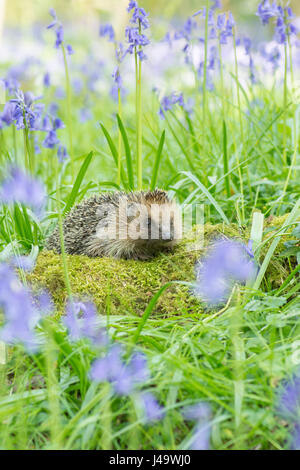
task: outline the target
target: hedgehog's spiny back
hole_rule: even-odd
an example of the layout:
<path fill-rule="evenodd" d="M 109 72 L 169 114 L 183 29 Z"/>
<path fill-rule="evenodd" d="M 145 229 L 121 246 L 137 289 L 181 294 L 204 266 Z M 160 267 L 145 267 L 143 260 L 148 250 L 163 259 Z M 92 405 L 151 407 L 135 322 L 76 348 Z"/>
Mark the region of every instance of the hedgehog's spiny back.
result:
<path fill-rule="evenodd" d="M 122 242 L 124 247 L 124 253 L 129 253 L 132 249 L 132 257 L 139 257 L 137 251 L 140 248 L 134 246 L 129 244 L 127 240 L 99 240 L 96 236 L 97 228 L 106 210 L 110 214 L 114 208 L 118 209 L 122 200 L 148 206 L 152 204 L 162 205 L 171 203 L 166 192 L 158 189 L 150 192 L 133 192 L 128 193 L 122 192 L 104 193 L 100 195 L 96 195 L 82 201 L 69 212 L 66 216 L 63 223 L 65 250 L 70 254 L 85 254 L 89 256 L 113 256 L 114 251 L 118 253 L 117 257 L 122 256 Z M 58 226 L 46 241 L 45 248 L 61 253 L 59 231 Z"/>

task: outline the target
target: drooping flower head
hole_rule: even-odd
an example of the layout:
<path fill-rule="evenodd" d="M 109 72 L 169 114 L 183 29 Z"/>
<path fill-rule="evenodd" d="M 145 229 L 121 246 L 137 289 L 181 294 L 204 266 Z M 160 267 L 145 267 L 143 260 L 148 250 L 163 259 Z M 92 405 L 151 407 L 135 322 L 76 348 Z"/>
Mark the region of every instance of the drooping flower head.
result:
<path fill-rule="evenodd" d="M 61 46 L 64 45 L 64 29 L 62 24 L 58 19 L 56 13 L 56 11 L 52 8 L 48 11 L 51 16 L 53 20 L 47 27 L 47 29 L 54 29 L 56 35 L 55 46 L 57 49 Z M 67 53 L 70 55 L 74 54 L 74 51 L 71 45 L 67 44 L 66 47 Z"/>
<path fill-rule="evenodd" d="M 128 12 L 132 12 L 132 16 L 129 22 L 135 26 L 126 26 L 125 35 L 128 43 L 128 47 L 126 53 L 132 54 L 136 52 L 138 56 L 141 61 L 147 58 L 143 50 L 143 48 L 149 44 L 150 42 L 147 36 L 142 32 L 149 28 L 148 13 L 146 13 L 144 9 L 139 7 L 137 1 L 129 1 Z"/>
<path fill-rule="evenodd" d="M 284 9 L 281 5 L 277 5 L 275 1 L 271 5 L 269 0 L 263 0 L 259 5 L 256 15 L 261 19 L 263 25 L 267 25 L 271 19 L 274 19 L 275 25 L 275 40 L 280 44 L 286 44 L 288 35 L 298 35 L 298 30 L 292 22 L 294 15 L 291 8 L 287 6 Z"/>
<path fill-rule="evenodd" d="M 111 42 L 115 42 L 115 32 L 113 26 L 110 24 L 105 24 L 100 26 L 100 30 L 99 33 L 101 37 L 107 37 L 108 41 Z"/>

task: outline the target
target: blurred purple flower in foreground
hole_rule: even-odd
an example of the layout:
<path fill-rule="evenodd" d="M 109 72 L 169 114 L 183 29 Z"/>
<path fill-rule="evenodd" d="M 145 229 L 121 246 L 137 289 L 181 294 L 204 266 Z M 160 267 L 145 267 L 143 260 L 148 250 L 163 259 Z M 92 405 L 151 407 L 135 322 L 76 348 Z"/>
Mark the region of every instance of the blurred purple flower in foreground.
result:
<path fill-rule="evenodd" d="M 152 423 L 152 422 L 161 420 L 164 417 L 165 413 L 162 407 L 161 407 L 156 399 L 152 393 L 148 392 L 145 392 L 141 394 L 142 406 L 143 404 L 144 418 L 146 423 Z"/>
<path fill-rule="evenodd" d="M 188 420 L 197 421 L 197 424 L 195 428 L 191 445 L 189 450 L 209 450 L 210 448 L 211 418 L 211 410 L 210 406 L 206 403 L 201 402 L 197 404 L 187 407 L 183 411 L 183 416 Z"/>
<path fill-rule="evenodd" d="M 294 421 L 298 419 L 300 423 L 300 374 L 298 373 L 289 381 L 284 383 L 278 397 L 278 411 L 281 416 L 285 419 Z"/>
<path fill-rule="evenodd" d="M 21 203 L 34 209 L 38 214 L 42 209 L 46 200 L 46 193 L 44 187 L 41 183 L 25 173 L 19 168 L 12 167 L 9 170 L 7 178 L 1 184 L 0 189 L 0 202 L 4 204 L 17 203 Z"/>
<path fill-rule="evenodd" d="M 289 442 L 289 447 L 293 450 L 300 450 L 300 370 L 289 380 L 283 383 L 278 396 L 277 412 L 283 419 L 289 422 L 293 429 Z"/>
<path fill-rule="evenodd" d="M 244 283 L 254 278 L 257 270 L 256 265 L 245 246 L 237 241 L 229 240 L 219 240 L 213 246 L 210 252 L 203 262 L 196 264 L 196 270 L 197 282 L 194 294 L 198 295 L 211 306 L 217 305 L 226 301 L 235 282 Z"/>
<path fill-rule="evenodd" d="M 96 360 L 92 365 L 90 373 L 91 379 L 97 382 L 109 382 L 113 384 L 115 392 L 119 395 L 128 395 L 132 393 L 138 384 L 146 381 L 149 377 L 149 371 L 147 365 L 146 357 L 140 353 L 134 353 L 129 363 L 127 364 L 122 360 L 123 352 L 123 348 L 117 344 L 112 345 L 105 356 Z"/>
<path fill-rule="evenodd" d="M 96 308 L 92 302 L 79 302 L 69 301 L 66 310 L 66 314 L 63 320 L 64 325 L 68 328 L 70 339 L 76 341 L 80 339 L 86 338 L 92 341 L 96 345 L 105 345 L 107 342 L 107 338 L 104 329 L 99 327 L 97 319 L 97 312 Z"/>
<path fill-rule="evenodd" d="M 38 350 L 38 343 L 35 332 L 35 328 L 40 319 L 45 315 L 51 313 L 51 305 L 49 301 L 45 302 L 45 294 L 39 298 L 35 299 L 27 289 L 22 284 L 12 268 L 3 262 L 0 266 L 0 309 L 4 312 L 5 323 L 0 332 L 0 339 L 9 344 L 22 343 L 29 352 L 34 352 Z"/>

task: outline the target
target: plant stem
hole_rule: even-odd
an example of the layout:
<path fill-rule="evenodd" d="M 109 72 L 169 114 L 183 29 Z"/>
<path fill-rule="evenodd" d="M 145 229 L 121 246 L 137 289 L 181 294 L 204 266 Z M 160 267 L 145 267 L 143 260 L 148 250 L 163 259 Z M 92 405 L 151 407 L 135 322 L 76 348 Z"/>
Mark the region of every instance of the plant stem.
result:
<path fill-rule="evenodd" d="M 283 162 L 285 166 L 287 163 L 287 148 L 286 150 L 287 142 L 287 115 L 286 111 L 287 105 L 288 83 L 287 85 L 288 67 L 288 61 L 287 46 L 286 43 L 284 48 L 285 54 L 285 61 L 284 82 L 284 93 L 283 100 L 284 100 L 283 104 L 284 112 L 284 118 L 283 139 Z"/>
<path fill-rule="evenodd" d="M 137 184 L 138 190 L 142 190 L 142 107 L 141 90 L 142 86 L 141 83 L 142 67 L 141 60 L 138 56 L 137 48 L 135 48 L 135 58 L 136 80 L 136 120 L 137 152 Z M 141 35 L 141 25 L 139 21 L 139 32 Z M 141 45 L 138 51 L 142 51 Z"/>
<path fill-rule="evenodd" d="M 245 149 L 244 133 L 243 126 L 241 107 L 241 101 L 239 85 L 238 61 L 237 57 L 236 38 L 235 29 L 233 26 L 233 41 L 234 45 L 235 63 L 235 68 L 237 95 L 238 103 L 239 117 L 241 137 L 243 149 Z M 244 192 L 243 177 L 241 168 L 239 165 L 238 169 L 240 184 L 240 188 L 242 200 L 242 219 L 244 224 L 245 219 L 244 202 Z M 239 152 L 239 149 L 236 149 L 237 164 L 240 165 Z M 249 184 L 249 188 L 251 192 L 251 190 Z M 248 177 L 249 179 L 249 174 Z"/>
<path fill-rule="evenodd" d="M 72 117 L 72 110 L 71 105 L 72 95 L 70 81 L 66 52 L 63 44 L 61 44 L 63 55 L 65 71 L 66 81 L 67 106 L 67 124 L 69 136 L 70 157 L 71 159 L 71 171 L 73 179 L 75 177 L 74 158 L 73 138 Z"/>
<path fill-rule="evenodd" d="M 63 226 L 63 220 L 61 208 L 61 197 L 59 177 L 58 164 L 58 160 L 59 159 L 55 158 L 55 163 L 56 185 L 56 198 L 58 218 L 58 222 L 60 238 L 61 250 L 63 269 L 66 287 L 67 291 L 70 301 L 72 301 L 72 293 L 68 270 L 67 259 L 65 249 L 64 239 Z"/>

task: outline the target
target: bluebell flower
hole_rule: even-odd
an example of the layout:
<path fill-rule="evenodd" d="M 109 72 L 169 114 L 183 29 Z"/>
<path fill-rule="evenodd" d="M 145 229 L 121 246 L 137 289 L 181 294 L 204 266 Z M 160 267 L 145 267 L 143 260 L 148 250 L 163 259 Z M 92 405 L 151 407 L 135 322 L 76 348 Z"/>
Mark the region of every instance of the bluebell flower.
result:
<path fill-rule="evenodd" d="M 12 268 L 6 264 L 0 263 L 0 307 L 4 314 L 5 322 L 3 327 L 0 332 L 0 339 L 6 343 L 11 344 L 22 343 L 29 353 L 37 351 L 39 347 L 35 331 L 35 328 L 42 317 L 51 312 L 43 310 L 43 304 L 33 297 L 31 293 L 22 285 Z"/>
<path fill-rule="evenodd" d="M 85 338 L 90 340 L 94 344 L 98 346 L 107 344 L 107 337 L 104 329 L 99 327 L 97 311 L 95 306 L 92 302 L 72 301 L 74 300 L 68 302 L 66 309 L 66 314 L 63 319 L 63 324 L 67 327 L 69 336 L 72 341 L 76 341 Z"/>
<path fill-rule="evenodd" d="M 47 27 L 47 29 L 54 29 L 55 31 L 56 38 L 55 43 L 55 48 L 60 48 L 64 43 L 64 29 L 62 24 L 58 19 L 56 13 L 54 9 L 50 9 L 49 13 L 52 16 L 53 20 Z M 71 45 L 67 45 L 66 48 L 68 54 L 70 55 L 74 54 L 74 51 Z"/>
<path fill-rule="evenodd" d="M 202 263 L 197 263 L 196 268 L 197 283 L 194 294 L 198 295 L 211 306 L 215 306 L 226 301 L 235 282 L 244 283 L 253 279 L 257 271 L 256 263 L 250 258 L 245 247 L 239 242 L 231 240 L 220 240 L 213 245 L 210 252 Z"/>
<path fill-rule="evenodd" d="M 0 115 L 0 121 L 1 121 L 7 125 L 5 126 L 9 126 L 13 123 L 14 119 L 16 104 L 11 102 L 7 102 L 4 107 L 4 109 L 2 113 Z"/>
<path fill-rule="evenodd" d="M 264 0 L 258 5 L 258 9 L 256 15 L 260 17 L 261 20 L 263 25 L 264 25 L 268 24 L 270 19 L 277 15 L 277 7 L 275 3 L 275 1 L 272 6 L 271 6 L 268 0 Z"/>
<path fill-rule="evenodd" d="M 176 32 L 175 31 L 174 39 L 178 40 L 179 39 L 184 39 L 188 42 L 192 41 L 194 31 L 197 27 L 197 23 L 190 16 L 185 22 L 183 26 L 183 28 Z"/>
<path fill-rule="evenodd" d="M 50 76 L 49 72 L 46 72 L 43 79 L 43 83 L 46 88 L 49 88 L 51 84 Z"/>
<path fill-rule="evenodd" d="M 142 403 L 143 408 L 144 420 L 147 423 L 152 423 L 156 421 L 160 421 L 165 415 L 164 409 L 160 406 L 157 400 L 153 394 L 149 392 L 145 392 L 140 395 L 140 396 Z"/>
<path fill-rule="evenodd" d="M 64 30 L 62 25 L 60 25 L 56 30 L 56 38 L 55 47 L 58 48 L 61 46 L 64 40 Z"/>
<path fill-rule="evenodd" d="M 140 353 L 134 354 L 127 365 L 123 360 L 123 356 L 124 352 L 123 347 L 117 344 L 113 344 L 109 349 L 106 355 L 94 361 L 91 368 L 90 373 L 91 379 L 97 382 L 109 382 L 113 385 L 115 393 L 122 396 L 130 395 L 140 383 L 144 383 L 148 379 L 149 375 L 146 358 Z"/>
<path fill-rule="evenodd" d="M 56 130 L 52 129 L 53 130 L 50 130 L 48 134 L 44 140 L 42 144 L 44 148 L 52 149 L 56 147 L 60 142 L 57 136 Z"/>
<path fill-rule="evenodd" d="M 128 8 L 127 6 L 127 11 L 129 12 L 133 9 L 138 7 L 138 2 L 134 0 L 130 0 L 129 3 Z"/>
<path fill-rule="evenodd" d="M 61 163 L 65 161 L 68 156 L 67 150 L 65 146 L 61 145 L 59 145 L 57 152 L 57 154 L 58 158 Z"/>
<path fill-rule="evenodd" d="M 50 29 L 54 27 L 57 23 L 58 22 L 56 12 L 52 7 L 49 11 L 49 13 L 52 17 L 54 21 L 50 23 L 47 27 L 47 29 Z"/>
<path fill-rule="evenodd" d="M 120 72 L 120 69 L 118 65 L 114 70 L 112 76 L 117 87 L 118 88 L 120 89 L 122 86 L 122 80 Z"/>
<path fill-rule="evenodd" d="M 281 386 L 280 390 L 278 394 L 278 399 L 277 410 L 281 417 L 291 422 L 300 422 L 300 376 L 299 371 L 288 381 L 285 381 Z"/>
<path fill-rule="evenodd" d="M 298 32 L 297 28 L 290 22 L 294 16 L 291 8 L 287 7 L 283 8 L 275 2 L 271 6 L 268 0 L 264 0 L 259 4 L 257 14 L 260 18 L 263 25 L 267 25 L 272 17 L 275 21 L 275 40 L 280 44 L 286 44 L 287 40 L 287 36 L 292 34 L 296 35 Z"/>
<path fill-rule="evenodd" d="M 18 130 L 25 128 L 25 122 L 30 130 L 32 127 L 35 131 L 34 121 L 40 118 L 42 109 L 41 107 L 34 108 L 34 103 L 42 97 L 36 97 L 30 92 L 26 92 L 25 94 L 19 89 L 16 93 L 16 98 L 10 100 L 10 102 L 15 104 L 13 115 L 13 120 Z"/>
<path fill-rule="evenodd" d="M 125 32 L 125 36 L 129 45 L 125 53 L 129 53 L 132 54 L 136 52 L 138 53 L 138 56 L 141 61 L 146 59 L 146 55 L 143 51 L 143 47 L 147 46 L 150 42 L 148 38 L 142 31 L 149 27 L 148 15 L 143 8 L 139 8 L 137 2 L 130 2 L 128 7 L 128 11 L 133 11 L 130 21 L 135 26 L 131 27 L 126 27 Z"/>
<path fill-rule="evenodd" d="M 73 48 L 69 43 L 66 47 L 66 52 L 67 50 L 68 55 L 73 55 L 75 53 Z"/>
<path fill-rule="evenodd" d="M 46 200 L 46 194 L 44 186 L 37 180 L 26 174 L 20 169 L 15 167 L 11 167 L 8 172 L 8 176 L 2 183 L 0 187 L 0 200 L 2 204 L 20 203 L 30 207 L 39 212 L 44 205 Z"/>
<path fill-rule="evenodd" d="M 112 25 L 110 24 L 100 25 L 100 29 L 99 33 L 101 37 L 107 37 L 109 42 L 114 42 L 115 40 L 115 33 Z"/>
<path fill-rule="evenodd" d="M 197 423 L 193 434 L 192 443 L 190 447 L 191 450 L 210 450 L 211 419 L 211 410 L 210 406 L 206 403 L 200 402 L 200 403 L 186 407 L 183 411 L 183 415 L 187 420 L 196 421 Z"/>
<path fill-rule="evenodd" d="M 172 110 L 174 105 L 177 104 L 182 107 L 184 107 L 184 100 L 183 95 L 182 93 L 178 94 L 174 92 L 172 94 L 164 96 L 160 102 L 160 107 L 159 114 L 162 119 L 164 119 L 164 112 Z"/>
<path fill-rule="evenodd" d="M 293 432 L 292 433 L 290 447 L 291 450 L 300 450 L 300 424 L 298 423 L 297 423 L 294 428 Z"/>

